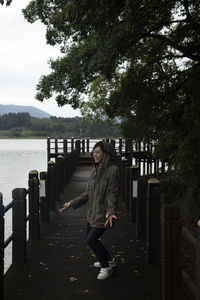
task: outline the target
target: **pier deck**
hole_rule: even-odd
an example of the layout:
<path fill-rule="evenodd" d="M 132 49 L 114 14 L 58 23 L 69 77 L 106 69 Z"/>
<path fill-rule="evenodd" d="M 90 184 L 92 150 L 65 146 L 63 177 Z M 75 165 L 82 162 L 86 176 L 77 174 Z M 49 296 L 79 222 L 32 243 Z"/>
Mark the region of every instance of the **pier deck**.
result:
<path fill-rule="evenodd" d="M 121 209 L 119 211 L 118 220 L 115 224 L 114 228 L 107 231 L 102 238 L 105 244 L 112 253 L 116 256 L 118 265 L 114 273 L 109 279 L 102 281 L 96 279 L 99 270 L 93 267 L 93 262 L 96 260 L 92 253 L 85 243 L 85 220 L 86 208 L 85 206 L 76 210 L 70 209 L 62 213 L 56 211 L 51 213 L 51 222 L 41 224 L 41 236 L 39 240 L 29 240 L 27 250 L 27 263 L 23 266 L 13 265 L 8 271 L 5 276 L 5 283 L 4 300 L 48 300 L 81 300 L 85 299 L 92 300 L 125 300 L 123 299 L 132 300 L 161 300 L 161 274 L 159 265 L 148 265 L 146 262 L 146 256 L 145 241 L 136 240 L 134 224 L 130 224 L 128 213 Z M 87 182 L 90 166 L 80 166 L 77 169 L 61 200 L 57 205 L 58 209 L 66 200 L 78 195 L 83 191 Z"/>

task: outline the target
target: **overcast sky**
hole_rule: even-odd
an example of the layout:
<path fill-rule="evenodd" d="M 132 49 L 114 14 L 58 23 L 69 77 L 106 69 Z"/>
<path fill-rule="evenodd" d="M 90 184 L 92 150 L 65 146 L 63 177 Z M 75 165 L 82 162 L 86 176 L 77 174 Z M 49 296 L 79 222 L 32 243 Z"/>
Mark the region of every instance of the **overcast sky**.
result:
<path fill-rule="evenodd" d="M 74 117 L 80 115 L 79 110 L 74 110 L 68 105 L 62 107 L 58 107 L 54 99 L 48 99 L 41 103 L 34 98 L 36 91 L 35 87 L 38 82 L 41 75 L 49 73 L 48 61 L 50 57 L 55 59 L 59 54 L 59 48 L 50 46 L 46 44 L 45 35 L 45 27 L 42 23 L 38 22 L 31 24 L 25 20 L 21 11 L 31 0 L 13 0 L 13 3 L 8 7 L 0 5 L 0 104 L 10 104 L 34 106 L 47 112 L 54 116 L 61 117 Z"/>

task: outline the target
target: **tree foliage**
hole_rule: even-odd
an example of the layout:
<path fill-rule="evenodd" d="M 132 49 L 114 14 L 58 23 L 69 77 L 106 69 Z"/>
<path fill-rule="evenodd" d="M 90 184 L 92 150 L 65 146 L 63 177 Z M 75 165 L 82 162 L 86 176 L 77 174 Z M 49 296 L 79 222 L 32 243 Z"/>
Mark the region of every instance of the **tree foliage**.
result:
<path fill-rule="evenodd" d="M 84 104 L 81 95 L 90 91 L 90 101 L 85 107 L 86 111 L 95 111 L 102 116 L 105 112 L 109 118 L 121 118 L 124 135 L 132 138 L 153 141 L 157 144 L 158 154 L 170 162 L 176 171 L 176 180 L 183 183 L 182 190 L 186 184 L 194 187 L 193 200 L 199 197 L 200 165 L 198 158 L 200 151 L 200 105 L 199 101 L 200 87 L 200 0 L 180 0 L 176 1 L 166 0 L 92 0 L 55 0 L 51 1 L 43 0 L 32 0 L 24 11 L 25 18 L 30 22 L 41 21 L 46 25 L 46 40 L 51 45 L 60 44 L 62 55 L 55 60 L 50 60 L 51 74 L 42 76 L 37 86 L 37 98 L 41 101 L 55 95 L 58 105 L 71 104 L 74 108 Z M 101 80 L 99 88 L 93 86 Z"/>
<path fill-rule="evenodd" d="M 7 130 L 7 129 L 11 129 L 17 127 L 29 126 L 30 124 L 30 117 L 29 113 L 9 113 L 1 116 L 0 114 L 0 129 Z"/>
<path fill-rule="evenodd" d="M 4 1 L 5 0 L 0 0 L 0 4 L 4 5 L 5 3 L 7 7 L 8 6 L 12 3 L 12 0 L 8 0 Z"/>
<path fill-rule="evenodd" d="M 79 117 L 71 118 L 59 118 L 55 117 L 47 118 L 38 118 L 32 117 L 27 113 L 10 113 L 0 116 L 0 136 L 21 137 L 39 136 L 46 137 L 44 136 L 61 137 L 60 138 L 73 136 L 77 138 L 87 137 L 100 138 L 109 136 L 113 138 L 120 135 L 118 126 L 114 126 L 107 121 L 97 120 L 93 120 L 93 121 Z"/>

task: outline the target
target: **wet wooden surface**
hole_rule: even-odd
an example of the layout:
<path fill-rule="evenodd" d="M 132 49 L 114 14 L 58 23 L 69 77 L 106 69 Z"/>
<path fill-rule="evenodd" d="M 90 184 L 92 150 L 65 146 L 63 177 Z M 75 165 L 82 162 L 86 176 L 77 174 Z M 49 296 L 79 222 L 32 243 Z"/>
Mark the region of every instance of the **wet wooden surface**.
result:
<path fill-rule="evenodd" d="M 137 300 L 147 299 L 157 300 L 161 300 L 161 274 L 159 265 L 148 265 L 146 262 L 146 248 L 145 241 L 135 239 L 135 225 L 129 222 L 129 213 L 120 208 L 118 214 L 118 219 L 113 229 L 109 229 L 103 236 L 103 242 L 116 258 L 118 265 L 113 274 L 109 279 L 101 281 L 97 279 L 99 269 L 93 267 L 93 264 L 96 260 L 92 252 L 85 243 L 86 205 L 80 208 L 75 210 L 71 208 L 63 213 L 59 213 L 58 209 L 66 201 L 80 194 L 86 186 L 90 168 L 89 166 L 83 166 L 78 168 L 60 201 L 57 205 L 56 211 L 51 213 L 51 222 L 41 224 L 41 236 L 39 240 L 32 240 L 28 242 L 27 257 L 27 263 L 23 266 L 12 266 L 5 275 L 5 287 L 4 300 L 16 300 L 20 299 L 33 300 L 77 300 L 81 299 L 96 300 L 118 299 Z"/>

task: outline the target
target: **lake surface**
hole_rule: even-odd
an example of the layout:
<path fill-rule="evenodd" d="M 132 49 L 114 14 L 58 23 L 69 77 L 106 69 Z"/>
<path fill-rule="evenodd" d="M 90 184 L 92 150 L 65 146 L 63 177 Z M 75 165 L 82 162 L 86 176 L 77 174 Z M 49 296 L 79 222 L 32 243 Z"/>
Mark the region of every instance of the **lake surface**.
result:
<path fill-rule="evenodd" d="M 3 195 L 3 201 L 4 205 L 9 204 L 12 200 L 12 190 L 16 188 L 28 188 L 28 175 L 31 170 L 37 170 L 39 173 L 47 170 L 47 144 L 46 139 L 0 139 L 0 191 Z M 12 216 L 10 210 L 5 217 L 5 239 L 9 236 L 12 230 Z M 7 270 L 11 262 L 11 243 L 5 251 L 5 271 Z"/>

